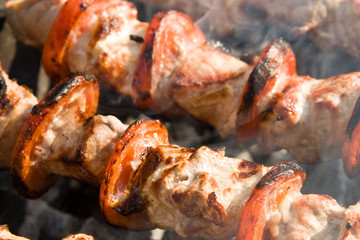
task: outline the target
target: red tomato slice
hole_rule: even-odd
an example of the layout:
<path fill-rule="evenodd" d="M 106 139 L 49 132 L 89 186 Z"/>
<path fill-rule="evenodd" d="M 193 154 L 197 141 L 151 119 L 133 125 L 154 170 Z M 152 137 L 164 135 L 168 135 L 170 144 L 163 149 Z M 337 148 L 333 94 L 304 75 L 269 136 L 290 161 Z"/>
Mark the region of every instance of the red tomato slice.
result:
<path fill-rule="evenodd" d="M 305 173 L 299 166 L 294 163 L 288 162 L 281 162 L 273 167 L 259 182 L 256 186 L 247 202 L 245 204 L 240 216 L 240 221 L 239 230 L 236 236 L 236 240 L 246 240 L 263 239 L 264 229 L 266 222 L 266 214 L 278 205 L 286 196 L 291 191 L 299 191 L 305 179 Z"/>
<path fill-rule="evenodd" d="M 133 213 L 125 216 L 116 210 L 117 206 L 121 205 L 128 195 L 127 188 L 131 183 L 131 179 L 141 162 L 141 155 L 150 147 L 154 147 L 161 144 L 169 144 L 168 133 L 165 127 L 157 120 L 145 120 L 135 122 L 126 130 L 121 139 L 116 145 L 111 156 L 106 170 L 105 177 L 100 190 L 100 204 L 105 218 L 110 224 L 135 229 L 149 229 L 154 227 L 153 224 L 148 221 L 148 216 L 143 212 Z"/>
<path fill-rule="evenodd" d="M 59 122 L 70 121 L 74 127 L 81 126 L 91 117 L 95 114 L 98 106 L 99 89 L 97 80 L 92 75 L 74 75 L 67 78 L 55 85 L 41 101 L 33 107 L 17 138 L 12 157 L 10 167 L 12 178 L 15 186 L 20 193 L 27 197 L 34 198 L 38 197 L 54 184 L 57 178 L 51 171 L 50 164 L 44 159 L 43 149 L 49 150 L 44 145 L 44 139 L 47 133 Z M 63 152 L 63 156 L 66 157 L 68 149 L 56 149 L 57 152 Z M 61 128 L 61 131 L 65 130 Z"/>

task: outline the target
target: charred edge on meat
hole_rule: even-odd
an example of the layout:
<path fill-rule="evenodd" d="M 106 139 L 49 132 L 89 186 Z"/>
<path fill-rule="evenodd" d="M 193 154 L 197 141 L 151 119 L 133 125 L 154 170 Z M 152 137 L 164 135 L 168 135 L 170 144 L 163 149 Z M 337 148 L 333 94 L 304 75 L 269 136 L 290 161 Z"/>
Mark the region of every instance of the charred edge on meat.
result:
<path fill-rule="evenodd" d="M 352 228 L 352 226 L 351 222 L 348 222 L 346 225 L 346 229 L 348 230 Z"/>
<path fill-rule="evenodd" d="M 152 74 L 148 71 L 151 71 L 151 67 L 153 63 L 153 47 L 155 43 L 156 34 L 158 29 L 160 26 L 160 24 L 156 24 L 155 26 L 151 24 L 148 30 L 147 29 L 148 32 L 146 36 L 146 39 L 144 47 L 144 53 L 140 55 L 139 59 L 140 59 L 141 63 L 146 65 L 145 70 L 146 68 L 147 74 Z M 137 86 L 141 86 L 142 84 L 142 80 L 139 76 L 139 74 L 137 70 L 134 74 L 133 81 L 133 85 L 136 86 L 136 87 L 137 91 L 140 96 L 141 100 L 144 101 L 150 98 L 151 98 L 151 92 L 150 94 L 151 89 L 146 89 L 149 91 L 141 91 Z M 155 15 L 155 18 L 160 22 L 165 17 L 166 13 L 159 13 Z"/>
<path fill-rule="evenodd" d="M 55 88 L 53 88 L 45 98 L 44 101 L 40 104 L 34 106 L 31 113 L 33 115 L 37 115 L 41 113 L 42 109 L 53 104 L 57 103 L 61 98 L 69 93 L 74 86 L 76 86 L 80 85 L 80 81 L 83 79 L 86 81 L 96 81 L 95 77 L 89 74 L 80 72 L 75 72 L 77 73 L 72 73 L 66 78 L 70 80 L 68 80 L 61 83 Z"/>
<path fill-rule="evenodd" d="M 21 176 L 16 173 L 12 172 L 11 173 L 11 179 L 19 194 L 23 196 L 26 196 L 26 198 L 33 199 L 39 198 L 42 194 L 44 192 L 40 191 L 36 191 L 30 190 L 25 182 L 21 177 Z M 53 175 L 48 175 L 45 180 L 47 183 L 48 181 L 50 182 L 56 179 L 59 176 Z"/>
<path fill-rule="evenodd" d="M 132 191 L 131 195 L 132 196 L 128 198 L 120 205 L 122 206 L 115 206 L 114 208 L 116 211 L 124 216 L 128 216 L 128 215 L 141 212 L 144 210 L 144 206 L 142 198 L 140 196 L 140 189 L 136 188 Z"/>
<path fill-rule="evenodd" d="M 115 29 L 119 28 L 119 24 L 120 25 L 117 19 L 115 19 L 101 18 L 101 23 L 98 28 L 90 44 L 90 46 L 94 46 L 98 40 L 102 39 L 109 35 Z"/>
<path fill-rule="evenodd" d="M 2 108 L 6 108 L 10 105 L 10 101 L 7 97 L 6 92 L 7 94 L 7 87 L 5 79 L 2 73 L 0 71 L 0 98 L 1 96 L 0 103 L 0 107 Z"/>
<path fill-rule="evenodd" d="M 143 43 L 144 42 L 144 38 L 143 37 L 136 35 L 132 35 L 132 33 L 129 37 L 131 38 L 129 39 L 138 43 Z"/>
<path fill-rule="evenodd" d="M 150 71 L 152 64 L 153 46 L 157 28 L 152 27 L 150 31 L 152 32 L 145 43 L 145 45 L 144 54 L 139 57 L 143 59 L 140 61 L 146 65 L 146 71 Z M 148 91 L 140 91 L 138 87 L 137 89 L 142 101 L 143 101 L 150 98 L 151 97 L 150 90 L 149 88 Z M 138 72 L 134 72 L 133 84 L 136 86 L 141 86 L 142 84 L 142 79 L 138 76 Z"/>
<path fill-rule="evenodd" d="M 290 162 L 281 162 L 270 170 L 259 182 L 256 186 L 256 189 L 263 189 L 277 181 L 280 177 L 284 176 L 286 178 L 293 175 L 294 173 L 299 172 L 304 172 L 302 168 L 298 165 L 294 163 Z"/>
<path fill-rule="evenodd" d="M 160 162 L 160 158 L 159 153 L 149 150 L 153 147 L 147 147 L 144 151 L 139 157 L 142 163 L 135 171 L 132 179 L 129 183 L 130 193 L 127 198 L 123 201 L 118 203 L 114 208 L 116 211 L 125 216 L 135 213 L 142 212 L 145 208 L 145 204 L 144 199 L 141 198 L 140 194 L 142 187 L 142 185 L 146 180 L 153 172 L 157 167 Z M 130 131 L 135 126 L 149 120 L 137 120 L 131 124 L 123 135 L 124 136 L 128 135 L 127 131 Z M 124 145 L 121 151 L 122 151 L 132 138 L 136 136 L 135 132 L 128 141 Z M 163 128 L 165 127 L 159 122 L 161 121 L 156 121 L 156 124 Z M 112 178 L 110 175 L 108 179 Z"/>
<path fill-rule="evenodd" d="M 355 105 L 353 112 L 349 121 L 346 129 L 349 139 L 350 140 L 351 140 L 353 131 L 354 131 L 357 126 L 360 122 L 360 98 L 359 96 Z"/>
<path fill-rule="evenodd" d="M 81 155 L 83 155 L 80 149 L 77 149 L 76 154 L 77 157 L 73 158 L 71 158 L 66 154 L 68 153 L 66 153 L 60 157 L 60 160 L 67 165 L 76 166 L 76 165 L 79 166 L 81 165 Z"/>
<path fill-rule="evenodd" d="M 81 143 L 76 150 L 76 153 L 75 158 L 71 159 L 65 158 L 66 157 L 61 158 L 64 163 L 70 165 L 76 165 L 80 166 L 84 163 L 86 158 L 86 154 L 84 154 L 83 149 L 86 147 L 84 146 L 89 138 L 89 134 L 90 135 L 94 133 L 94 122 L 92 121 L 93 117 L 89 117 L 86 121 L 83 126 L 87 129 L 88 125 L 91 130 L 84 136 L 85 141 L 82 141 Z M 67 138 L 69 137 L 65 136 L 67 140 L 69 139 Z"/>
<path fill-rule="evenodd" d="M 243 161 L 239 164 L 238 169 L 241 171 L 234 173 L 233 172 L 232 178 L 236 180 L 240 181 L 243 179 L 245 179 L 257 174 L 257 172 L 261 169 L 261 165 L 259 165 L 249 161 Z"/>
<path fill-rule="evenodd" d="M 37 193 L 31 193 L 25 183 L 21 177 L 16 174 L 11 174 L 12 183 L 13 183 L 17 190 L 21 195 L 26 196 L 30 198 L 35 198 L 37 197 Z"/>
<path fill-rule="evenodd" d="M 254 102 L 254 98 L 261 93 L 261 92 L 265 87 L 268 81 L 272 79 L 276 76 L 277 70 L 281 63 L 276 59 L 282 59 L 280 58 L 288 53 L 289 46 L 286 42 L 281 39 L 273 43 L 270 48 L 266 50 L 268 53 L 273 52 L 277 52 L 276 57 L 271 56 L 267 56 L 267 55 L 260 59 L 258 63 L 250 75 L 248 81 L 248 86 L 245 93 L 244 92 L 243 101 L 239 109 L 239 113 L 244 112 L 249 112 Z"/>
<path fill-rule="evenodd" d="M 114 208 L 116 211 L 125 216 L 127 216 L 131 214 L 143 212 L 145 208 L 145 204 L 144 199 L 141 198 L 140 194 L 143 184 L 150 175 L 152 174 L 159 164 L 161 160 L 160 154 L 156 151 L 150 151 L 151 147 L 148 147 L 143 153 L 140 157 L 143 163 L 135 170 L 134 175 L 134 181 L 129 184 L 131 184 L 130 189 L 130 193 L 128 197 L 122 202 L 121 202 L 116 206 Z"/>

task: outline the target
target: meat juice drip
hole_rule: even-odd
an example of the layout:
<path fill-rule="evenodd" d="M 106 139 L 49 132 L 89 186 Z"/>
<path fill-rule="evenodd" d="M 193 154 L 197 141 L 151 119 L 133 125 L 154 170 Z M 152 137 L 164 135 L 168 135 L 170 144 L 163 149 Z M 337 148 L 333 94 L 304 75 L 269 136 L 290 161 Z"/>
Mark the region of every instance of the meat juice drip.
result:
<path fill-rule="evenodd" d="M 15 192 L 10 181 L 8 171 L 4 170 L 0 172 L 0 201 L 1 205 L 0 212 L 1 224 L 7 223 L 13 233 L 33 239 L 60 239 L 69 233 L 86 232 L 93 235 L 95 239 L 156 239 L 151 231 L 137 232 L 114 228 L 103 222 L 97 202 L 98 194 L 97 190 L 77 181 L 68 179 L 62 179 L 47 193 L 38 200 L 28 200 L 21 197 Z M 287 30 L 276 27 L 269 22 L 265 22 L 254 26 L 249 25 L 235 34 L 225 38 L 216 34 L 207 22 L 212 16 L 210 11 L 197 18 L 197 22 L 205 32 L 208 39 L 215 43 L 221 43 L 220 48 L 232 55 L 251 62 L 253 57 L 258 55 L 267 44 L 277 38 L 282 37 L 291 44 L 297 59 L 297 67 L 299 75 L 307 75 L 320 79 L 348 72 L 359 71 L 358 59 L 342 51 L 332 52 L 325 52 L 321 50 L 309 39 L 303 36 L 296 36 Z M 171 142 L 186 147 L 197 147 L 203 145 L 207 145 L 215 149 L 225 147 L 227 155 L 231 157 L 241 156 L 269 166 L 281 160 L 293 161 L 286 151 L 280 150 L 266 156 L 259 155 L 255 147 L 251 150 L 251 154 L 238 144 L 233 136 L 222 139 L 208 126 L 189 117 L 185 117 L 177 120 L 162 119 L 170 134 Z M 360 198 L 358 188 L 359 178 L 349 180 L 343 172 L 340 160 L 316 165 L 301 164 L 308 176 L 302 189 L 302 193 L 311 193 L 328 194 L 345 206 L 356 203 Z M 10 76 L 18 78 L 19 82 L 30 86 L 34 92 L 38 92 L 40 87 L 35 78 L 44 78 L 40 68 L 40 54 L 33 49 L 16 42 L 5 22 L 3 22 L 0 38 L 7 40 L 1 44 L 0 57 L 6 71 L 10 72 Z M 113 93 L 103 92 L 99 108 L 99 113 L 113 114 L 126 121 L 143 117 L 159 118 L 154 112 L 143 112 L 136 109 L 128 98 L 119 96 L 109 97 Z M 149 20 L 158 9 L 148 8 L 142 4 L 136 2 L 141 18 Z M 160 239 L 180 239 L 174 233 L 166 232 Z M 32 60 L 29 68 L 29 60 L 23 55 L 30 56 Z"/>

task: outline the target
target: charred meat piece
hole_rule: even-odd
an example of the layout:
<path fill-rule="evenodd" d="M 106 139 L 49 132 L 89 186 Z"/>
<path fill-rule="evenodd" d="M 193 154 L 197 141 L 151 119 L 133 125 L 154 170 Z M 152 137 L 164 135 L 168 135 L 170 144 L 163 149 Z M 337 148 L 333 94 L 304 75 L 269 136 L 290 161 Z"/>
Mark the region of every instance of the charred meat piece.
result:
<path fill-rule="evenodd" d="M 184 237 L 198 237 L 208 239 L 227 239 L 234 235 L 239 219 L 239 213 L 255 185 L 267 171 L 266 167 L 249 162 L 245 160 L 229 158 L 224 156 L 224 151 L 214 151 L 207 147 L 201 147 L 197 149 L 186 149 L 176 146 L 160 146 L 148 151 L 145 160 L 134 180 L 133 191 L 140 191 L 140 197 L 143 202 L 143 207 L 153 223 L 160 228 L 173 229 L 180 235 Z M 153 167 L 149 170 L 149 166 Z"/>
<path fill-rule="evenodd" d="M 360 92 L 360 73 L 352 73 L 336 76 L 326 79 L 314 79 L 308 76 L 297 76 L 296 71 L 296 65 L 294 55 L 289 45 L 280 39 L 269 45 L 264 51 L 249 78 L 242 96 L 237 118 L 237 135 L 240 142 L 245 143 L 257 142 L 264 153 L 270 152 L 275 147 L 280 147 L 289 151 L 292 156 L 300 162 L 313 163 L 341 158 L 341 147 L 345 140 L 347 125 L 351 116 L 349 109 L 353 109 Z"/>
<path fill-rule="evenodd" d="M 202 45 L 206 40 L 202 32 L 193 22 L 190 18 L 180 12 L 170 11 L 171 12 L 159 13 L 154 16 L 149 25 L 135 70 L 133 84 L 134 95 L 133 96 L 135 104 L 141 108 L 146 109 L 152 109 L 159 113 L 173 115 L 177 115 L 180 111 L 174 103 L 169 94 L 169 88 L 171 84 L 171 79 L 178 66 L 182 63 L 183 59 L 194 49 Z"/>
<path fill-rule="evenodd" d="M 157 227 L 172 230 L 184 237 L 201 237 L 207 239 L 225 239 L 233 236 L 236 231 L 239 213 L 255 185 L 266 172 L 268 168 L 240 159 L 225 158 L 224 151 L 215 151 L 203 146 L 197 150 L 184 148 L 174 145 L 168 145 L 165 141 L 159 142 L 151 135 L 143 137 L 143 133 L 163 131 L 163 127 L 159 126 L 153 130 L 142 130 L 137 137 L 137 131 L 138 125 L 128 127 L 126 131 L 134 134 L 126 134 L 120 142 L 124 142 L 115 149 L 107 169 L 107 174 L 102 185 L 100 195 L 100 201 L 105 217 L 110 224 L 135 229 L 145 229 Z M 146 123 L 145 127 L 150 123 Z"/>
<path fill-rule="evenodd" d="M 12 178 L 18 191 L 25 196 L 34 198 L 39 196 L 54 183 L 58 175 L 72 177 L 96 185 L 101 183 L 112 147 L 126 128 L 117 118 L 110 116 L 94 116 L 97 109 L 99 91 L 96 79 L 90 75 L 74 74 L 60 82 L 41 100 L 32 109 L 30 114 L 21 129 L 16 141 L 10 167 Z"/>
<path fill-rule="evenodd" d="M 207 44 L 203 44 L 189 53 L 182 62 L 172 77 L 170 89 L 170 94 L 177 104 L 188 113 L 198 119 L 211 125 L 216 129 L 218 129 L 223 136 L 229 135 L 235 133 L 235 127 L 236 111 L 238 107 L 238 100 L 241 93 L 252 69 L 251 66 L 233 57 L 222 52 Z"/>
<path fill-rule="evenodd" d="M 297 166 L 291 163 L 283 162 L 273 167 L 261 180 L 256 186 L 252 194 L 241 212 L 239 230 L 236 237 L 237 240 L 258 239 L 332 239 L 336 240 L 345 239 L 358 239 L 360 236 L 359 227 L 357 223 L 360 219 L 358 214 L 359 212 L 359 203 L 346 209 L 341 206 L 331 197 L 324 195 L 311 194 L 303 195 L 299 192 L 305 177 L 304 172 Z"/>
<path fill-rule="evenodd" d="M 0 67 L 0 144 L 1 148 L 0 161 L 0 168 L 8 168 L 10 164 L 11 156 L 16 140 L 18 134 L 22 125 L 23 125 L 27 118 L 33 106 L 37 103 L 37 99 L 27 87 L 23 86 L 19 86 L 16 81 L 10 80 L 6 72 Z"/>
<path fill-rule="evenodd" d="M 134 229 L 146 229 L 153 228 L 154 224 L 149 221 L 148 217 L 145 213 L 135 212 L 124 214 L 119 213 L 120 209 L 123 208 L 123 204 L 128 198 L 130 191 L 127 186 L 135 173 L 135 172 L 142 161 L 142 153 L 148 148 L 156 146 L 160 144 L 169 144 L 168 133 L 165 127 L 157 120 L 145 120 L 141 121 L 137 121 L 128 127 L 123 135 L 116 145 L 110 157 L 105 176 L 100 189 L 100 204 L 105 218 L 109 223 L 113 225 L 126 227 Z M 136 204 L 135 200 L 132 204 Z"/>
<path fill-rule="evenodd" d="M 43 51 L 42 62 L 47 73 L 52 79 L 57 81 L 61 79 L 71 72 L 78 71 L 82 71 L 95 75 L 101 83 L 110 87 L 123 94 L 131 95 L 131 83 L 135 66 L 141 46 L 141 42 L 132 40 L 131 36 L 144 37 L 148 24 L 137 21 L 137 11 L 131 3 L 123 0 L 109 1 L 105 0 L 97 1 L 89 1 L 70 0 L 64 6 L 59 13 L 51 29 Z"/>

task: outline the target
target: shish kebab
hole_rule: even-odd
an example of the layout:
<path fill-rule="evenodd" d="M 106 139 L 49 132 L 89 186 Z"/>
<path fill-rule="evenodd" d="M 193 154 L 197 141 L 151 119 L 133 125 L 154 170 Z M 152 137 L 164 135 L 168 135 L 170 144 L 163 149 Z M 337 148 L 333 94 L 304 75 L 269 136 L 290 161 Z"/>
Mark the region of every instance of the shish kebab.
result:
<path fill-rule="evenodd" d="M 307 163 L 313 163 L 341 158 L 341 147 L 345 140 L 346 128 L 357 98 L 360 94 L 360 73 L 349 73 L 326 79 L 314 79 L 308 76 L 298 76 L 296 72 L 296 62 L 294 54 L 289 45 L 282 40 L 276 40 L 265 49 L 254 67 L 247 64 L 208 45 L 200 29 L 186 15 L 173 11 L 157 14 L 150 23 L 140 22 L 137 18 L 137 12 L 131 3 L 119 0 L 115 1 L 69 0 L 64 4 L 60 1 L 56 1 L 59 13 L 52 26 L 43 49 L 43 64 L 50 77 L 55 80 L 60 79 L 70 72 L 80 70 L 94 74 L 104 84 L 112 85 L 120 93 L 132 96 L 136 105 L 142 108 L 149 108 L 168 115 L 176 115 L 185 112 L 213 126 L 223 134 L 236 133 L 240 142 L 244 144 L 258 143 L 265 154 L 275 147 L 286 148 L 296 160 Z M 22 9 L 21 1 L 16 4 L 11 0 L 6 3 L 9 16 L 16 16 L 16 9 Z M 42 3 L 34 0 L 34 6 Z"/>
<path fill-rule="evenodd" d="M 360 203 L 345 209 L 329 196 L 313 194 L 301 195 L 300 190 L 306 175 L 299 166 L 290 162 L 282 162 L 272 167 L 267 167 L 244 160 L 226 157 L 224 150 L 213 150 L 205 146 L 195 149 L 169 144 L 167 129 L 157 120 L 136 121 L 127 128 L 118 140 L 108 140 L 116 142 L 108 155 L 106 172 L 95 171 L 93 176 L 95 180 L 89 182 L 89 168 L 98 167 L 98 162 L 106 150 L 96 147 L 92 149 L 95 154 L 88 155 L 77 145 L 73 144 L 74 138 L 82 143 L 87 141 L 89 132 L 83 130 L 94 117 L 99 89 L 96 79 L 90 75 L 78 73 L 64 79 L 52 88 L 47 95 L 33 107 L 18 136 L 12 157 L 10 169 L 14 185 L 19 192 L 28 197 L 38 197 L 51 185 L 43 184 L 57 175 L 72 177 L 95 184 L 100 187 L 100 205 L 106 220 L 112 225 L 141 230 L 157 227 L 173 231 L 184 237 L 197 237 L 207 239 L 227 239 L 235 236 L 239 239 L 358 239 L 360 235 Z M 105 141 L 104 136 L 92 137 L 92 146 L 99 146 Z M 64 142 L 57 141 L 60 137 Z M 103 178 L 99 184 L 98 178 Z"/>
<path fill-rule="evenodd" d="M 305 34 L 311 38 L 322 48 L 326 50 L 340 47 L 345 49 L 348 53 L 360 57 L 360 48 L 357 39 L 359 34 L 357 26 L 353 24 L 359 21 L 359 6 L 356 1 L 346 0 L 323 1 L 319 0 L 306 1 L 302 0 L 294 2 L 283 0 L 274 0 L 270 1 L 258 0 L 148 0 L 135 0 L 135 2 L 141 2 L 159 9 L 170 10 L 179 10 L 187 14 L 193 19 L 202 19 L 206 18 L 207 23 L 218 35 L 231 35 L 247 27 L 257 26 L 266 21 L 271 21 L 279 26 L 288 30 L 296 36 L 300 34 Z M 46 35 L 40 31 L 49 30 L 54 17 L 66 0 L 49 0 L 47 6 L 44 6 L 46 1 L 37 5 L 32 9 L 39 8 L 48 7 L 49 11 L 44 12 L 46 15 L 38 15 L 35 9 L 30 15 L 25 9 L 40 2 L 36 0 L 26 1 L 20 1 L 8 0 L 13 6 L 16 11 L 20 8 L 24 9 L 26 14 L 22 18 L 14 19 L 10 21 L 18 34 L 18 38 L 30 45 L 40 48 L 45 43 Z M 33 14 L 29 19 L 35 18 L 38 20 L 25 24 L 24 23 L 29 20 L 28 16 Z M 37 24 L 38 31 L 33 31 L 33 24 Z M 15 14 L 9 14 L 10 17 L 15 17 Z"/>

